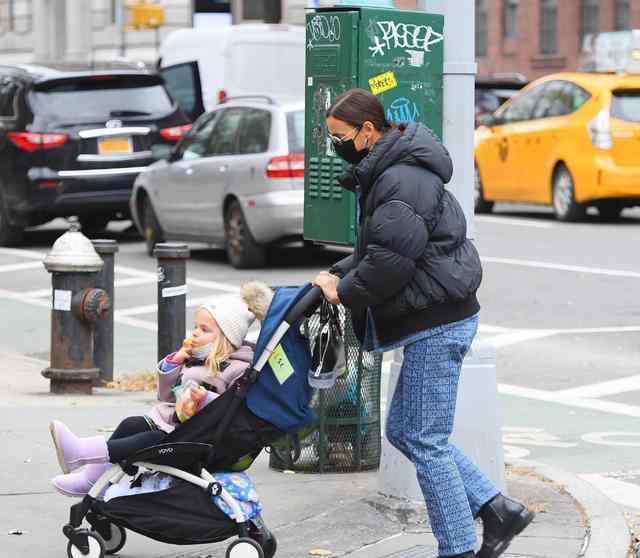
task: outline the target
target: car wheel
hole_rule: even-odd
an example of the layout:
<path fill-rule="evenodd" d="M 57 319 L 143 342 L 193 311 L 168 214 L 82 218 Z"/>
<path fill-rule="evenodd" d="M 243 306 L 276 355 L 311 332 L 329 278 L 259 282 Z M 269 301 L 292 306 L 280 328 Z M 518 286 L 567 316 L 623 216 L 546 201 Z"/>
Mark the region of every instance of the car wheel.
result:
<path fill-rule="evenodd" d="M 584 218 L 586 213 L 586 207 L 582 204 L 577 203 L 575 197 L 575 190 L 573 177 L 567 168 L 562 166 L 554 173 L 552 196 L 554 214 L 559 221 L 578 221 Z"/>
<path fill-rule="evenodd" d="M 143 232 L 146 245 L 146 251 L 149 256 L 153 256 L 154 250 L 156 244 L 164 242 L 164 235 L 158 222 L 150 200 L 145 198 L 142 209 L 142 220 Z"/>
<path fill-rule="evenodd" d="M 493 210 L 494 202 L 489 201 L 485 200 L 484 196 L 482 183 L 479 171 L 477 165 L 474 165 L 474 203 L 475 213 L 481 214 L 482 213 L 489 213 Z"/>
<path fill-rule="evenodd" d="M 620 218 L 620 215 L 624 208 L 620 203 L 615 201 L 608 200 L 597 203 L 598 212 L 601 219 L 606 220 L 614 221 Z"/>
<path fill-rule="evenodd" d="M 103 232 L 106 227 L 112 218 L 112 215 L 97 215 L 95 216 L 79 216 L 78 220 L 81 226 L 81 232 L 87 236 L 94 236 Z"/>
<path fill-rule="evenodd" d="M 227 210 L 225 216 L 225 247 L 228 258 L 232 266 L 239 269 L 256 268 L 265 266 L 266 261 L 266 251 L 265 247 L 257 244 L 251 233 L 247 224 L 239 202 L 233 201 Z"/>
<path fill-rule="evenodd" d="M 6 205 L 4 197 L 0 190 L 0 246 L 14 246 L 21 243 L 24 235 L 24 230 L 22 228 L 11 225 L 8 218 L 8 209 Z"/>

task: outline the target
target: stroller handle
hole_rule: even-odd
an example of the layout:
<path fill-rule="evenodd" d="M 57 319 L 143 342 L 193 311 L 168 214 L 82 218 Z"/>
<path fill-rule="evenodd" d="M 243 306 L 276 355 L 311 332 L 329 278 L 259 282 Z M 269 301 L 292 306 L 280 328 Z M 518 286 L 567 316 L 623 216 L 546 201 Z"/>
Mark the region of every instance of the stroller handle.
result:
<path fill-rule="evenodd" d="M 314 286 L 291 308 L 284 318 L 287 323 L 292 324 L 294 323 L 304 316 L 308 318 L 313 314 L 320 305 L 323 299 L 323 293 L 320 287 Z"/>

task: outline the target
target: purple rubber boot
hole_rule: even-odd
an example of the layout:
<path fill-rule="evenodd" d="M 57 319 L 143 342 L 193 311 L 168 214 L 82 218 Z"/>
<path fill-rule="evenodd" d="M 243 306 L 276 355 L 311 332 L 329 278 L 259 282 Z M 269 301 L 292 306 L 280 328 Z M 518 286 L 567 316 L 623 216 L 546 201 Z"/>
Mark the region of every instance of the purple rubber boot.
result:
<path fill-rule="evenodd" d="M 52 484 L 58 492 L 66 496 L 75 497 L 84 497 L 89 492 L 96 482 L 105 471 L 111 467 L 111 463 L 100 463 L 98 464 L 89 464 L 71 473 L 58 475 L 51 480 Z"/>
<path fill-rule="evenodd" d="M 78 437 L 69 430 L 62 422 L 54 420 L 50 424 L 50 431 L 56 450 L 59 464 L 63 472 L 67 474 L 85 465 L 93 463 L 108 463 L 109 457 L 106 442 L 102 436 L 98 436 L 82 438 Z"/>

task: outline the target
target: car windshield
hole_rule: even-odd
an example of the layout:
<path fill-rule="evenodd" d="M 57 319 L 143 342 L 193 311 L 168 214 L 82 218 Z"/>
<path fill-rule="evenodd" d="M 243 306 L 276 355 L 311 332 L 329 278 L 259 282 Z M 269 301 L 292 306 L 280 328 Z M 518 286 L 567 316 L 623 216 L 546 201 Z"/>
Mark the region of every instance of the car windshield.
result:
<path fill-rule="evenodd" d="M 304 153 L 304 143 L 305 121 L 305 114 L 303 110 L 287 112 L 287 123 L 289 147 L 289 153 Z"/>
<path fill-rule="evenodd" d="M 613 94 L 611 109 L 611 117 L 631 122 L 640 122 L 640 90 L 626 90 L 624 91 L 614 91 Z"/>
<path fill-rule="evenodd" d="M 93 76 L 88 78 L 57 80 L 38 84 L 30 94 L 29 99 L 34 112 L 56 121 L 73 122 L 92 122 L 114 118 L 157 117 L 166 115 L 173 110 L 173 103 L 164 86 L 156 79 L 145 76 L 141 79 L 131 76 Z"/>

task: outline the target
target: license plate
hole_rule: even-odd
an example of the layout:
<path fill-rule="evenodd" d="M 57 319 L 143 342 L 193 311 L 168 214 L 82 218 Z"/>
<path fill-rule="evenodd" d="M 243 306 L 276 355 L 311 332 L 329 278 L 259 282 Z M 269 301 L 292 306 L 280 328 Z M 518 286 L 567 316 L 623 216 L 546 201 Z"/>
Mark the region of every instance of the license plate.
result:
<path fill-rule="evenodd" d="M 111 138 L 98 139 L 98 152 L 100 155 L 121 154 L 128 154 L 133 152 L 132 137 L 111 137 Z"/>

